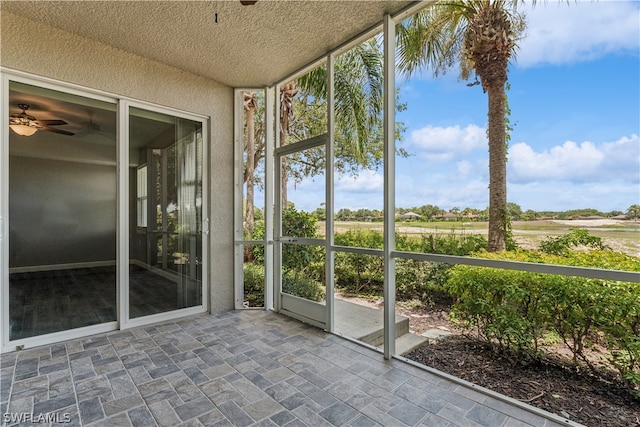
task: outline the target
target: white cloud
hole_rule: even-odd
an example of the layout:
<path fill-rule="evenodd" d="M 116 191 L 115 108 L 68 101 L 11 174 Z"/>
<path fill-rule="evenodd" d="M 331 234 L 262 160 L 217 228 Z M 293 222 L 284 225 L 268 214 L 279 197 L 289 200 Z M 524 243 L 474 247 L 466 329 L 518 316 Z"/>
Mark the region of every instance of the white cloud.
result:
<path fill-rule="evenodd" d="M 488 175 L 489 170 L 488 167 L 488 154 L 484 154 L 473 161 L 466 160 L 462 160 L 456 163 L 454 168 L 449 168 L 450 172 L 447 177 L 448 180 L 458 182 L 467 182 L 476 180 L 485 182 L 485 186 L 488 185 L 489 178 Z"/>
<path fill-rule="evenodd" d="M 531 9 L 526 8 L 527 22 L 527 36 L 519 42 L 520 47 L 515 63 L 521 67 L 530 67 L 543 64 L 551 64 L 555 65 L 594 60 L 612 52 L 631 52 L 637 55 L 640 48 L 640 3 L 633 1 L 581 1 L 568 3 L 562 2 L 539 3 Z"/>
<path fill-rule="evenodd" d="M 470 124 L 463 128 L 458 125 L 446 127 L 436 127 L 429 125 L 420 129 L 411 132 L 409 140 L 409 146 L 415 147 L 420 151 L 419 155 L 428 160 L 442 162 L 451 160 L 466 155 L 472 151 L 480 149 L 486 149 L 487 145 L 485 129 L 473 124 Z"/>
<path fill-rule="evenodd" d="M 335 181 L 335 191 L 347 192 L 370 193 L 378 193 L 382 194 L 384 180 L 383 175 L 371 170 L 366 170 L 361 172 L 356 176 L 345 175 L 338 177 Z"/>
<path fill-rule="evenodd" d="M 635 134 L 628 137 L 623 137 L 616 141 L 604 143 L 597 145 L 592 142 L 586 141 L 579 144 L 568 140 L 564 144 L 536 153 L 533 148 L 524 142 L 514 144 L 509 150 L 508 159 L 508 178 L 510 182 L 537 182 L 559 180 L 563 180 L 575 182 L 600 182 L 610 180 L 625 180 L 637 184 L 640 177 L 640 138 Z"/>

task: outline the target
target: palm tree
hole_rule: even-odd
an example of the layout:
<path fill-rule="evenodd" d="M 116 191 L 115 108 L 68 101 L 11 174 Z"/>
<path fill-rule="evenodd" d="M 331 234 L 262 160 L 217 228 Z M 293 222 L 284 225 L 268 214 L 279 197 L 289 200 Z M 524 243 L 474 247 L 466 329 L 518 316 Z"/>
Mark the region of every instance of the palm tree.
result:
<path fill-rule="evenodd" d="M 381 116 L 383 101 L 382 93 L 383 87 L 383 55 L 378 39 L 372 38 L 337 57 L 335 61 L 334 87 L 336 131 L 335 139 L 336 153 L 336 169 L 340 171 L 350 170 L 354 172 L 358 169 L 381 162 L 382 144 L 381 132 L 382 126 Z M 295 136 L 295 125 L 303 125 L 294 115 L 296 102 L 305 104 L 302 108 L 311 108 L 307 101 L 311 99 L 315 101 L 327 99 L 327 68 L 322 65 L 296 80 L 287 83 L 280 90 L 280 140 L 283 145 L 289 135 Z M 281 198 L 282 207 L 287 205 L 287 193 L 286 189 L 289 167 L 282 163 Z M 307 164 L 306 170 L 313 174 L 325 165 L 320 158 L 312 168 Z"/>
<path fill-rule="evenodd" d="M 287 136 L 290 131 L 290 122 L 293 118 L 294 110 L 294 99 L 298 92 L 298 86 L 296 81 L 291 81 L 284 85 L 280 91 L 280 130 L 280 144 L 285 144 Z M 281 156 L 281 205 L 283 209 L 287 207 L 287 182 L 288 178 L 287 171 L 286 158 Z"/>
<path fill-rule="evenodd" d="M 640 215 L 640 205 L 636 204 L 632 204 L 628 209 L 626 215 L 629 217 L 634 219 L 634 221 L 638 221 L 637 220 Z"/>
<path fill-rule="evenodd" d="M 382 75 L 383 55 L 376 39 L 372 39 L 339 56 L 335 62 L 336 144 L 336 170 L 355 173 L 359 168 L 380 164 L 382 157 L 381 119 L 382 103 Z M 279 133 L 281 144 L 285 144 L 287 140 L 296 138 L 296 126 L 304 125 L 302 118 L 293 116 L 298 104 L 298 110 L 310 107 L 306 103 L 311 98 L 318 100 L 327 100 L 327 75 L 326 67 L 321 67 L 294 81 L 289 82 L 280 88 L 280 102 Z M 250 240 L 253 226 L 254 198 L 253 190 L 255 167 L 265 154 L 264 125 L 256 111 L 256 95 L 248 92 L 244 96 L 246 128 L 244 182 L 247 186 L 247 197 L 245 209 L 246 238 Z M 282 157 L 281 180 L 281 207 L 287 208 L 287 183 L 291 172 L 295 173 L 294 179 L 300 175 L 318 173 L 324 166 L 323 159 L 319 158 L 315 164 L 301 173 L 293 170 L 294 166 L 286 157 Z M 248 258 L 250 247 L 244 255 Z"/>
<path fill-rule="evenodd" d="M 247 190 L 245 210 L 245 239 L 251 240 L 254 228 L 254 189 L 255 185 L 254 181 L 255 169 L 255 110 L 257 106 L 257 96 L 255 92 L 243 92 L 243 104 L 246 115 L 246 145 L 245 150 L 246 156 L 244 173 Z M 252 250 L 251 245 L 245 245 L 245 260 L 251 259 Z"/>
<path fill-rule="evenodd" d="M 519 0 L 450 0 L 437 2 L 407 20 L 398 26 L 398 66 L 408 76 L 423 68 L 430 67 L 436 76 L 445 72 L 455 64 L 459 65 L 461 79 L 468 80 L 473 72 L 488 98 L 489 190 L 489 222 L 488 251 L 505 250 L 506 238 L 510 226 L 507 211 L 506 170 L 507 139 L 506 104 L 505 86 L 507 82 L 507 68 L 516 48 L 516 42 L 524 31 L 525 25 L 524 15 L 517 11 Z"/>

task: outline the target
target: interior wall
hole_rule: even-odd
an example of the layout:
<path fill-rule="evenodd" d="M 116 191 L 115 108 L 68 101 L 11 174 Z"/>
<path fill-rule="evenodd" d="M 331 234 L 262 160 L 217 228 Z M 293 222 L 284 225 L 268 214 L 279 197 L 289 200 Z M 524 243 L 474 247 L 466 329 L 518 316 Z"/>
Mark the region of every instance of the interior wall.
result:
<path fill-rule="evenodd" d="M 2 43 L 0 65 L 5 67 L 91 88 L 126 97 L 183 110 L 210 117 L 209 151 L 210 239 L 209 254 L 210 262 L 209 277 L 211 310 L 215 312 L 231 310 L 234 306 L 233 289 L 233 89 L 216 82 L 102 44 L 34 21 L 3 12 L 0 17 L 0 39 Z M 131 32 L 134 37 L 139 28 L 132 28 Z"/>
<path fill-rule="evenodd" d="M 112 166 L 18 156 L 11 155 L 9 207 L 10 229 L 9 237 L 11 242 L 8 267 L 13 268 L 93 262 L 114 262 L 116 254 L 116 168 Z"/>

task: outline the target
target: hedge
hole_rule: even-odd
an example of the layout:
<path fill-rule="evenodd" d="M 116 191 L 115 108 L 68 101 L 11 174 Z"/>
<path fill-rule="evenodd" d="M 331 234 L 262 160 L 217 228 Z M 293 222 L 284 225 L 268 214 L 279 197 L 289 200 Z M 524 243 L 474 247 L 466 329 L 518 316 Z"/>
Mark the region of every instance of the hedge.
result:
<path fill-rule="evenodd" d="M 584 352 L 591 339 L 597 339 L 607 346 L 610 354 L 601 361 L 607 366 L 617 370 L 633 394 L 640 395 L 640 284 L 636 283 L 534 273 L 461 265 L 457 265 L 449 271 L 449 277 L 445 287 L 454 299 L 451 317 L 477 332 L 478 337 L 492 345 L 497 351 L 515 360 L 535 356 L 544 337 L 550 332 L 556 333 L 571 352 L 575 361 L 581 361 L 595 371 L 596 367 Z M 482 258 L 635 271 L 640 271 L 640 258 L 606 250 L 568 251 L 564 257 L 535 251 L 519 251 L 495 253 L 482 252 L 474 255 Z"/>

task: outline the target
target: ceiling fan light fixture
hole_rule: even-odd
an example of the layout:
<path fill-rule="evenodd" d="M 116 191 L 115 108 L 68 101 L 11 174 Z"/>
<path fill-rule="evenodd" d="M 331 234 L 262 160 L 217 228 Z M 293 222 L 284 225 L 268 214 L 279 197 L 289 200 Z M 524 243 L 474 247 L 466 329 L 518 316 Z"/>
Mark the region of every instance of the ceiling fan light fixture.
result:
<path fill-rule="evenodd" d="M 36 133 L 38 129 L 36 119 L 32 116 L 26 113 L 26 110 L 30 107 L 26 104 L 18 104 L 19 108 L 23 109 L 22 113 L 14 114 L 9 117 L 9 126 L 12 131 L 21 136 L 30 136 Z"/>
<path fill-rule="evenodd" d="M 36 133 L 37 129 L 36 127 L 30 126 L 26 124 L 12 124 L 9 126 L 12 131 L 21 136 L 31 136 Z"/>

